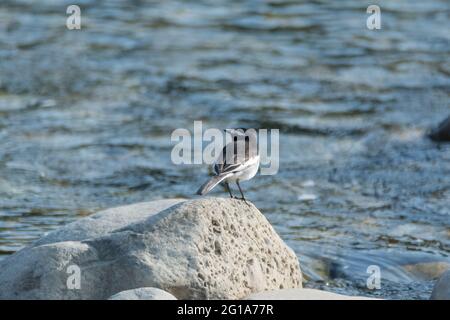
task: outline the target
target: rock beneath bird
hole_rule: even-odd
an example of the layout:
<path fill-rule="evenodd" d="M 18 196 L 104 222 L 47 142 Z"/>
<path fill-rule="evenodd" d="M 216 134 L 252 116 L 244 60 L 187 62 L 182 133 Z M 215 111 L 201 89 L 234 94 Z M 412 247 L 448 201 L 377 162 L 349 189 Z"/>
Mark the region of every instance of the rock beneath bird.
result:
<path fill-rule="evenodd" d="M 33 243 L 32 246 L 36 246 L 65 241 L 81 241 L 105 236 L 115 231 L 134 223 L 138 223 L 144 219 L 152 216 L 174 205 L 186 201 L 183 199 L 164 199 L 148 202 L 138 203 L 125 206 L 107 209 L 94 214 L 61 227 L 47 234 Z"/>
<path fill-rule="evenodd" d="M 450 300 L 450 270 L 448 270 L 439 278 L 434 287 L 431 295 L 431 299 L 436 300 Z"/>
<path fill-rule="evenodd" d="M 198 200 L 183 201 L 178 199 L 157 201 L 110 209 L 79 220 L 50 233 L 26 248 L 0 261 L 0 299 L 106 299 L 119 292 L 136 288 L 155 287 L 168 292 L 179 299 L 239 299 L 255 292 L 287 288 L 301 287 L 302 277 L 298 260 L 294 253 L 280 238 L 267 220 L 255 206 L 236 199 L 206 198 Z"/>
<path fill-rule="evenodd" d="M 108 300 L 178 300 L 173 295 L 165 291 L 158 288 L 147 287 L 145 288 L 139 288 L 122 291 L 110 297 Z"/>
<path fill-rule="evenodd" d="M 450 116 L 443 121 L 435 128 L 430 131 L 429 136 L 432 140 L 439 142 L 449 142 L 450 140 Z"/>

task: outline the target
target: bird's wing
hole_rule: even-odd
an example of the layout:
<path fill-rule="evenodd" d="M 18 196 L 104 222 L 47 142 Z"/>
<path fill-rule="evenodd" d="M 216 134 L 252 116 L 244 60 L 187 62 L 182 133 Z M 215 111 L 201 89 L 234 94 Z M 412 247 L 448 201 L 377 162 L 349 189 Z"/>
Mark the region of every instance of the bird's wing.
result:
<path fill-rule="evenodd" d="M 214 170 L 217 175 L 226 173 L 230 173 L 239 171 L 249 166 L 249 162 L 250 158 L 249 153 L 249 143 L 248 139 L 238 139 L 226 145 L 219 156 L 217 163 L 214 166 Z"/>

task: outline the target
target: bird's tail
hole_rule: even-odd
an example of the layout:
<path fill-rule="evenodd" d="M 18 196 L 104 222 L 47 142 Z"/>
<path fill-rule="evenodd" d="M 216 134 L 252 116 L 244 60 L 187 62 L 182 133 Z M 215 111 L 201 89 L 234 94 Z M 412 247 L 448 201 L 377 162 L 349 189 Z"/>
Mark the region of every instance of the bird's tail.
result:
<path fill-rule="evenodd" d="M 229 177 L 229 174 L 221 174 L 223 175 L 218 175 L 214 176 L 208 181 L 201 186 L 196 193 L 199 195 L 203 195 L 209 192 L 210 191 L 218 184 L 228 177 Z"/>

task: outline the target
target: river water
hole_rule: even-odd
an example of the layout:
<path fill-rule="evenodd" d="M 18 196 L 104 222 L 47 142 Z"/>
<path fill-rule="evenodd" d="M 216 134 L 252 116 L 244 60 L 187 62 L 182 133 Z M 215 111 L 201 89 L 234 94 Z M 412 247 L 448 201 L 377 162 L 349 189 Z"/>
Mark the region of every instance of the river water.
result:
<path fill-rule="evenodd" d="M 260 209 L 298 256 L 306 279 L 305 286 L 342 293 L 397 299 L 429 298 L 435 275 L 450 265 L 450 145 L 438 145 L 423 137 L 427 130 L 449 115 L 450 61 L 449 4 L 447 0 L 413 1 L 296 1 L 284 0 L 106 1 L 2 0 L 0 4 L 0 259 L 22 248 L 44 233 L 103 208 L 156 199 L 178 197 L 190 198 L 209 172 L 205 165 L 175 166 L 170 160 L 170 133 L 177 128 L 193 129 L 193 120 L 202 120 L 205 127 L 280 128 L 280 170 L 276 176 L 260 176 L 242 184 L 248 198 Z M 66 7 L 75 2 L 82 8 L 82 30 L 66 30 Z M 367 7 L 372 4 L 380 5 L 382 30 L 367 30 Z M 380 267 L 382 288 L 371 290 L 366 287 L 370 266 Z M 213 195 L 226 196 L 219 188 Z"/>

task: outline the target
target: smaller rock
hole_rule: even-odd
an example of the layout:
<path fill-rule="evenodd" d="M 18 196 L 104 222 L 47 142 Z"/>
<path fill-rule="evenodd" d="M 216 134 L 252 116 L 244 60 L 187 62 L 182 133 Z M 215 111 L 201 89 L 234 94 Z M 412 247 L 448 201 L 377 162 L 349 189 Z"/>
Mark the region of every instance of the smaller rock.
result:
<path fill-rule="evenodd" d="M 415 276 L 421 279 L 427 280 L 431 280 L 439 278 L 446 270 L 450 269 L 450 263 L 441 261 L 434 262 L 423 262 L 414 264 L 404 265 L 403 268 L 407 271 L 411 273 Z"/>
<path fill-rule="evenodd" d="M 142 288 L 138 288 L 119 292 L 107 299 L 109 300 L 177 300 L 177 298 L 171 294 L 165 291 L 158 288 L 150 287 L 144 287 Z"/>
<path fill-rule="evenodd" d="M 436 300 L 450 300 L 450 270 L 448 270 L 442 275 L 436 283 L 434 287 L 431 295 L 431 299 Z"/>
<path fill-rule="evenodd" d="M 313 289 L 299 288 L 292 289 L 287 289 L 261 292 L 249 295 L 245 300 L 377 300 L 373 298 L 364 297 L 360 296 L 347 296 L 325 291 Z"/>
<path fill-rule="evenodd" d="M 450 116 L 444 120 L 444 121 L 439 124 L 437 128 L 433 129 L 429 134 L 429 137 L 433 140 L 439 142 L 450 141 Z"/>

